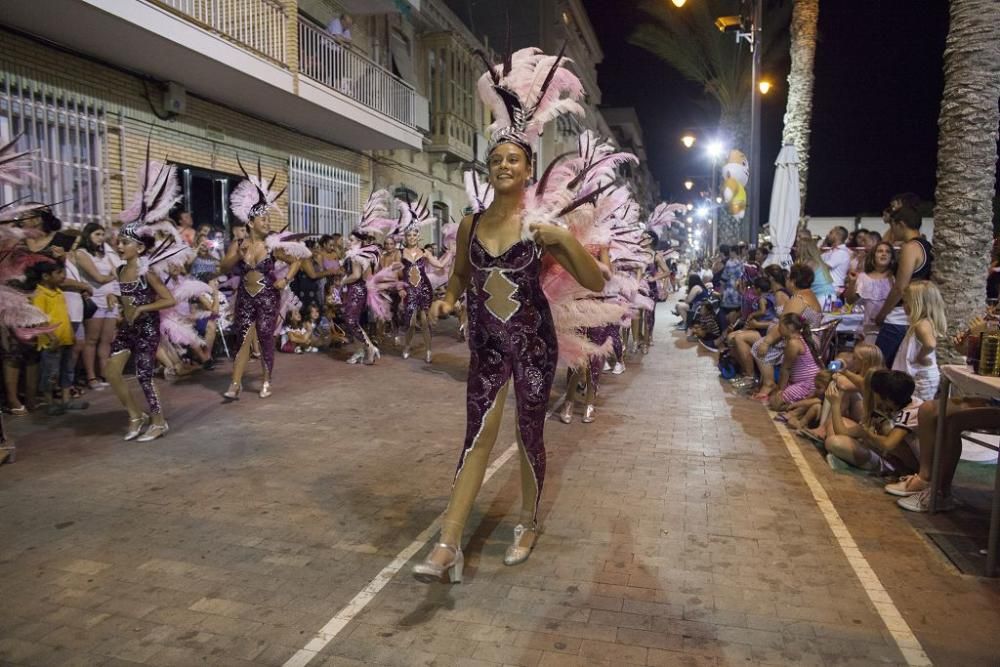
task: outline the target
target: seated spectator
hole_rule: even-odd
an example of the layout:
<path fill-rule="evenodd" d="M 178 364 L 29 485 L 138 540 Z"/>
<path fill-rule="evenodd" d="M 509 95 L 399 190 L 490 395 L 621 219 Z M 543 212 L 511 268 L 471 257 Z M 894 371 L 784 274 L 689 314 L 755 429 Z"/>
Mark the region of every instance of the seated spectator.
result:
<path fill-rule="evenodd" d="M 812 395 L 815 388 L 815 377 L 821 370 L 821 364 L 811 333 L 809 322 L 801 313 L 785 313 L 780 317 L 778 328 L 784 344 L 784 355 L 778 384 L 771 394 L 770 403 L 772 409 L 778 410 L 787 405 L 807 398 Z"/>
<path fill-rule="evenodd" d="M 892 288 L 895 270 L 895 251 L 891 244 L 880 242 L 865 256 L 864 269 L 862 273 L 849 273 L 843 298 L 849 304 L 860 303 L 863 309 L 864 317 L 862 325 L 863 336 L 865 341 L 874 343 L 877 337 L 879 328 L 875 321 L 875 317 L 881 309 Z"/>
<path fill-rule="evenodd" d="M 790 295 L 789 291 L 785 286 L 787 279 L 787 273 L 777 265 L 770 265 L 764 269 L 762 276 L 758 277 L 758 289 L 762 289 L 767 284 L 759 310 L 748 319 L 746 326 L 731 335 L 728 344 L 733 351 L 741 374 L 732 380 L 735 385 L 751 385 L 754 380 L 754 363 L 752 355 L 752 346 L 765 335 L 767 331 L 777 318 L 778 313 L 782 311 Z"/>
<path fill-rule="evenodd" d="M 835 373 L 833 378 L 842 392 L 841 408 L 842 415 L 856 422 L 861 422 L 864 418 L 863 394 L 865 378 L 869 372 L 885 368 L 881 352 L 877 346 L 867 343 L 858 343 L 852 352 L 838 357 L 845 365 L 843 369 Z M 832 430 L 830 423 L 830 401 L 824 400 L 821 413 L 820 425 L 814 428 L 810 428 L 798 434 L 820 444 Z"/>
<path fill-rule="evenodd" d="M 813 283 L 810 288 L 819 301 L 824 307 L 820 310 L 825 310 L 827 305 L 832 302 L 836 294 L 834 283 L 830 268 L 822 258 L 817 242 L 806 229 L 800 231 L 796 243 L 796 261 L 808 265 L 813 271 Z"/>
<path fill-rule="evenodd" d="M 716 342 L 721 334 L 721 328 L 718 319 L 718 314 L 709 299 L 703 299 L 699 306 L 695 320 L 690 329 L 689 339 L 697 340 L 705 347 L 714 353 L 718 351 Z"/>
<path fill-rule="evenodd" d="M 910 283 L 904 293 L 904 310 L 911 323 L 898 352 L 892 366 L 893 370 L 906 372 L 914 379 L 916 386 L 915 395 L 922 400 L 933 400 L 936 395 L 940 379 L 936 355 L 937 339 L 946 335 L 947 326 L 943 300 L 936 285 L 930 281 L 923 280 Z"/>
<path fill-rule="evenodd" d="M 213 240 L 209 238 L 204 238 L 197 246 L 197 254 L 192 263 L 190 269 L 190 275 L 198 281 L 206 282 L 218 276 L 219 269 L 219 263 L 221 259 L 221 249 L 216 248 Z"/>
<path fill-rule="evenodd" d="M 301 354 L 306 351 L 319 351 L 311 349 L 310 340 L 311 341 L 309 330 L 305 324 L 301 314 L 297 309 L 293 309 L 281 329 L 279 337 L 279 351 L 286 353 L 292 353 Z"/>
<path fill-rule="evenodd" d="M 916 472 L 919 467 L 918 411 L 922 402 L 913 396 L 915 385 L 911 377 L 901 371 L 877 370 L 868 374 L 865 385 L 865 418 L 861 424 L 841 417 L 842 393 L 836 383 L 831 383 L 826 392 L 831 405 L 831 421 L 833 433 L 826 438 L 827 461 L 833 470 L 848 470 L 853 467 L 880 475 L 900 474 Z"/>
<path fill-rule="evenodd" d="M 784 406 L 784 415 L 779 415 L 779 421 L 784 421 L 791 429 L 800 429 L 819 426 L 827 387 L 833 379 L 833 373 L 827 370 L 822 370 L 816 374 L 814 381 L 814 391 L 807 397 Z"/>
<path fill-rule="evenodd" d="M 705 289 L 701 278 L 697 273 L 693 273 L 688 276 L 686 296 L 676 304 L 675 314 L 682 319 L 677 328 L 686 330 L 690 324 L 689 317 L 690 311 L 705 294 Z"/>

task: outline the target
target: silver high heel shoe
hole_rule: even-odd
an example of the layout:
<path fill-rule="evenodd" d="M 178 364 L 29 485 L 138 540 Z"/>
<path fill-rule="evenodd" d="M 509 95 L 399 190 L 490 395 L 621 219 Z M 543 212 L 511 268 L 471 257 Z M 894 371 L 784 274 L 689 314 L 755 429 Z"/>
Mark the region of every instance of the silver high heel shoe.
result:
<path fill-rule="evenodd" d="M 347 359 L 347 364 L 356 364 L 361 363 L 364 359 L 365 353 L 364 348 L 356 352 Z"/>
<path fill-rule="evenodd" d="M 381 358 L 381 354 L 379 348 L 373 345 L 369 349 L 364 359 L 364 365 L 374 365 L 375 361 Z"/>
<path fill-rule="evenodd" d="M 270 397 L 272 394 L 272 386 L 270 380 L 265 380 L 263 383 L 259 393 L 260 398 L 264 399 Z"/>
<path fill-rule="evenodd" d="M 137 439 L 137 442 L 149 442 L 165 435 L 169 430 L 168 424 L 164 422 L 162 425 L 155 424 L 149 427 L 145 434 L 144 434 Z"/>
<path fill-rule="evenodd" d="M 581 420 L 583 424 L 584 423 L 590 423 L 594 422 L 595 418 L 595 404 L 587 404 L 585 407 L 584 414 Z"/>
<path fill-rule="evenodd" d="M 226 392 L 221 395 L 228 400 L 238 400 L 242 390 L 242 384 L 237 382 L 232 382 Z"/>
<path fill-rule="evenodd" d="M 531 527 L 527 528 L 522 524 L 518 524 L 514 530 L 514 541 L 512 545 L 507 548 L 503 561 L 505 565 L 510 566 L 516 565 L 522 563 L 528 559 L 537 541 L 540 532 L 537 525 L 533 523 Z M 524 535 L 529 530 L 535 533 L 535 538 L 530 547 L 525 547 L 521 546 L 520 542 Z"/>
<path fill-rule="evenodd" d="M 425 353 L 425 360 L 428 364 L 432 363 L 432 352 L 429 348 Z"/>
<path fill-rule="evenodd" d="M 408 345 L 403 348 L 401 355 L 402 359 L 407 360 L 410 356 L 410 346 Z"/>
<path fill-rule="evenodd" d="M 143 413 L 139 418 L 130 418 L 128 424 L 128 430 L 123 439 L 126 441 L 130 441 L 138 437 L 142 431 L 149 422 L 149 417 L 147 414 Z"/>
<path fill-rule="evenodd" d="M 560 421 L 565 424 L 570 424 L 572 421 L 574 407 L 574 403 L 572 401 L 566 400 L 558 416 Z"/>
<path fill-rule="evenodd" d="M 461 583 L 463 579 L 464 556 L 460 548 L 439 542 L 436 546 L 453 552 L 453 557 L 451 561 L 443 565 L 431 561 L 429 556 L 425 561 L 414 566 L 412 572 L 415 578 L 422 583 L 434 583 L 439 581 L 447 570 L 448 571 L 450 583 Z"/>

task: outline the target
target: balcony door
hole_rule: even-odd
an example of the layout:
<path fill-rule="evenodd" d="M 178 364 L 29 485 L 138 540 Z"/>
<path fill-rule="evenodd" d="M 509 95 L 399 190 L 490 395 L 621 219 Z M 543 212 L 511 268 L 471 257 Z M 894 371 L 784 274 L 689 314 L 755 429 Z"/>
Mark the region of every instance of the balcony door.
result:
<path fill-rule="evenodd" d="M 209 225 L 215 230 L 219 230 L 229 234 L 232 226 L 236 220 L 229 208 L 229 196 L 242 179 L 242 176 L 185 165 L 178 165 L 178 172 L 182 187 L 184 209 L 190 210 L 196 228 L 202 225 Z"/>

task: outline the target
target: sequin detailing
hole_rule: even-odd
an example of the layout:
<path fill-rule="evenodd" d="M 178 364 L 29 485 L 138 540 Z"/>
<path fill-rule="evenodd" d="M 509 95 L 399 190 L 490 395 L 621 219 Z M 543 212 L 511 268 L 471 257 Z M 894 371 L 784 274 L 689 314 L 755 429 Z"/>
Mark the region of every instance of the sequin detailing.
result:
<path fill-rule="evenodd" d="M 242 289 L 237 291 L 233 329 L 237 338 L 236 350 L 241 349 L 251 325 L 255 326 L 260 345 L 261 355 L 267 375 L 270 378 L 273 368 L 275 347 L 273 340 L 278 322 L 280 302 L 280 291 L 274 287 L 275 258 L 269 254 L 252 268 L 242 258 L 237 266 L 237 271 L 242 277 Z"/>
<path fill-rule="evenodd" d="M 148 404 L 150 414 L 160 414 L 162 410 L 153 382 L 153 376 L 156 366 L 156 353 L 160 340 L 160 317 L 158 312 L 141 313 L 130 325 L 124 318 L 120 323 L 111 346 L 111 355 L 127 351 L 131 353 L 135 369 L 135 374 Z M 138 280 L 129 282 L 118 281 L 123 302 L 130 303 L 132 307 L 151 304 L 157 300 L 157 295 L 143 275 Z"/>
<path fill-rule="evenodd" d="M 402 255 L 401 260 L 407 280 L 406 295 L 402 314 L 404 323 L 408 325 L 412 322 L 415 313 L 429 310 L 433 297 L 433 289 L 429 278 L 426 272 L 427 262 L 426 257 L 420 257 L 413 263 Z"/>

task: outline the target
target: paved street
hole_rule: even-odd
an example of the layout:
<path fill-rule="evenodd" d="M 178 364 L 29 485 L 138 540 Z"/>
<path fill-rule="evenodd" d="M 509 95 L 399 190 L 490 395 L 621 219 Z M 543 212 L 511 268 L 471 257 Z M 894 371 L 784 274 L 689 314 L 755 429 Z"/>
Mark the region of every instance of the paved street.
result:
<path fill-rule="evenodd" d="M 147 445 L 120 441 L 126 419 L 109 392 L 91 392 L 92 410 L 59 418 L 32 417 L 9 426 L 20 446 L 18 463 L 0 468 L 0 665 L 282 665 L 294 656 L 311 665 L 538 665 L 916 665 L 1000 665 L 1000 584 L 961 573 L 913 527 L 873 480 L 833 473 L 810 445 L 785 440 L 761 406 L 721 387 L 711 359 L 670 330 L 669 307 L 660 306 L 658 344 L 621 377 L 606 375 L 596 424 L 547 425 L 549 464 L 543 507 L 544 532 L 529 562 L 510 569 L 500 562 L 517 516 L 519 485 L 516 458 L 504 464 L 485 485 L 467 531 L 465 584 L 421 586 L 392 563 L 443 512 L 464 428 L 464 347 L 442 332 L 433 367 L 390 350 L 376 367 L 351 366 L 320 355 L 278 355 L 273 398 L 261 400 L 252 392 L 260 378 L 252 375 L 242 401 L 224 406 L 218 396 L 227 384 L 228 363 L 194 381 L 161 386 L 172 431 L 166 438 Z M 509 417 L 493 455 L 503 454 L 513 440 Z"/>

